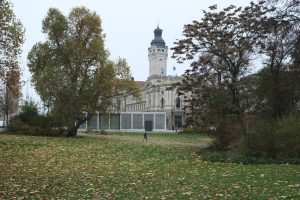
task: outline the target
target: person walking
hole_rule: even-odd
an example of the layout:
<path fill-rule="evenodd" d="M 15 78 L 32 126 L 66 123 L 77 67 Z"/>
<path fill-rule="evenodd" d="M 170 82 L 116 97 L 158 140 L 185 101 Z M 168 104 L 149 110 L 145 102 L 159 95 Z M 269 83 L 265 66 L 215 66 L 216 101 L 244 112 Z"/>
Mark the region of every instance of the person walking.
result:
<path fill-rule="evenodd" d="M 144 137 L 143 141 L 145 141 L 145 139 L 147 143 L 147 137 L 148 137 L 147 134 L 147 132 L 144 133 Z"/>

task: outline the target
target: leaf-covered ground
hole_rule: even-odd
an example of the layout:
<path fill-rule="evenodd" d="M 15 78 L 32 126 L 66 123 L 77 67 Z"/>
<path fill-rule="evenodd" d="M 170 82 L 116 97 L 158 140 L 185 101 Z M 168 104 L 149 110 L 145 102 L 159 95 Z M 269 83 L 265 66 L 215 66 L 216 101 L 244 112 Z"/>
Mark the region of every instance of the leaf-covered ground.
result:
<path fill-rule="evenodd" d="M 202 162 L 195 152 L 209 142 L 209 138 L 201 136 L 171 135 L 149 135 L 149 142 L 142 142 L 142 134 L 135 134 L 124 135 L 120 134 L 109 136 L 99 136 L 91 138 L 58 138 L 19 136 L 0 135 L 0 199 L 300 199 L 300 166 L 287 164 L 279 165 L 251 165 L 214 163 Z"/>

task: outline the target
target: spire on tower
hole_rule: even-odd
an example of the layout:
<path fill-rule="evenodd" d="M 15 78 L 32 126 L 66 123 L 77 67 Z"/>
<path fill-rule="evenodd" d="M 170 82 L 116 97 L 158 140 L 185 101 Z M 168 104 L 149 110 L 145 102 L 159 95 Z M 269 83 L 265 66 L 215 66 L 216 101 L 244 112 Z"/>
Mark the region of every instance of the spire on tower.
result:
<path fill-rule="evenodd" d="M 154 31 L 154 38 L 151 42 L 151 46 L 161 47 L 164 48 L 165 46 L 165 42 L 162 37 L 162 32 L 163 30 L 159 28 L 159 25 Z"/>

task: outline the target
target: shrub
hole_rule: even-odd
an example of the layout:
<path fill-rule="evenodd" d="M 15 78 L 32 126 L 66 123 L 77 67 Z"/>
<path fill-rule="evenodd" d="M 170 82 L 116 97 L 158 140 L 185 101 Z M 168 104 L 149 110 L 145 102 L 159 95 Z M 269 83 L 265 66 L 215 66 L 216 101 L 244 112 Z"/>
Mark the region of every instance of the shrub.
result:
<path fill-rule="evenodd" d="M 24 105 L 21 106 L 21 111 L 19 115 L 16 118 L 25 123 L 29 125 L 33 125 L 36 123 L 34 123 L 37 117 L 39 116 L 38 111 L 37 105 L 32 101 L 26 101 Z"/>
<path fill-rule="evenodd" d="M 215 133 L 214 134 L 216 138 L 213 144 L 213 148 L 214 147 L 218 150 L 228 150 L 235 147 L 239 139 L 241 134 L 244 130 L 243 130 L 237 117 L 231 116 L 233 117 L 224 118 L 221 122 L 217 127 L 216 130 L 211 133 Z"/>
<path fill-rule="evenodd" d="M 110 135 L 110 133 L 102 129 L 100 132 L 100 135 Z"/>
<path fill-rule="evenodd" d="M 196 127 L 192 128 L 183 128 L 181 132 L 180 130 L 180 133 L 187 134 L 205 134 L 209 132 L 209 131 L 204 129 L 204 128 L 199 127 Z"/>
<path fill-rule="evenodd" d="M 300 123 L 299 118 L 293 117 L 289 117 L 285 118 L 279 119 L 272 121 L 263 121 L 258 123 L 252 128 L 241 138 L 240 147 L 239 149 L 241 153 L 250 156 L 261 157 L 284 158 L 300 157 L 300 132 L 299 134 L 300 127 Z"/>
<path fill-rule="evenodd" d="M 255 127 L 250 129 L 241 139 L 240 147 L 240 151 L 244 154 L 249 156 L 260 157 L 274 157 L 275 155 L 275 142 L 274 125 L 271 123 L 265 123 L 259 122 Z"/>
<path fill-rule="evenodd" d="M 19 119 L 15 119 L 11 121 L 7 127 L 7 132 L 13 134 L 29 135 L 38 136 L 61 136 L 63 135 L 65 130 L 62 128 L 54 128 L 48 129 L 37 126 L 31 126 L 27 124 Z"/>
<path fill-rule="evenodd" d="M 245 164 L 283 164 L 287 163 L 294 164 L 300 164 L 300 158 L 280 158 L 260 157 L 248 156 L 236 151 L 216 151 L 213 149 L 205 149 L 198 153 L 203 161 L 215 162 L 219 162 Z"/>
<path fill-rule="evenodd" d="M 16 134 L 22 132 L 27 132 L 27 130 L 28 130 L 30 126 L 24 122 L 19 119 L 15 119 L 11 120 L 6 129 L 6 130 L 8 133 L 12 133 Z"/>
<path fill-rule="evenodd" d="M 95 131 L 97 130 L 91 130 L 87 129 L 85 132 L 85 134 L 100 135 L 112 135 L 112 133 L 102 129 L 99 131 L 100 130 Z"/>
<path fill-rule="evenodd" d="M 275 133 L 277 154 L 278 157 L 300 157 L 300 118 L 291 117 L 285 119 L 277 120 Z"/>
<path fill-rule="evenodd" d="M 44 132 L 45 137 L 46 136 L 57 137 L 62 136 L 66 134 L 66 130 L 64 128 L 58 127 L 60 128 L 54 128 L 46 130 L 46 132 Z"/>
<path fill-rule="evenodd" d="M 38 113 L 38 109 L 35 103 L 31 102 L 25 102 L 25 104 L 21 107 L 21 111 L 19 115 L 12 119 L 7 127 L 6 132 L 15 134 L 32 135 L 54 136 L 60 136 L 64 134 L 64 129 L 59 127 L 56 123 L 53 117 L 49 115 L 43 115 Z"/>

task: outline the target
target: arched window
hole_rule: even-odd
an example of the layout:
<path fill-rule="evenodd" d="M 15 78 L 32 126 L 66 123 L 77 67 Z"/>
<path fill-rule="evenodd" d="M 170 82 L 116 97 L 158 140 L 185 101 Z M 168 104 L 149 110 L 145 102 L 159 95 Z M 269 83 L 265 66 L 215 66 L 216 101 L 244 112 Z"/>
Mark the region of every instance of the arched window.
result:
<path fill-rule="evenodd" d="M 180 108 L 180 98 L 178 96 L 176 99 L 176 108 Z"/>
<path fill-rule="evenodd" d="M 165 101 L 164 98 L 161 98 L 161 108 L 163 109 L 165 105 Z"/>

